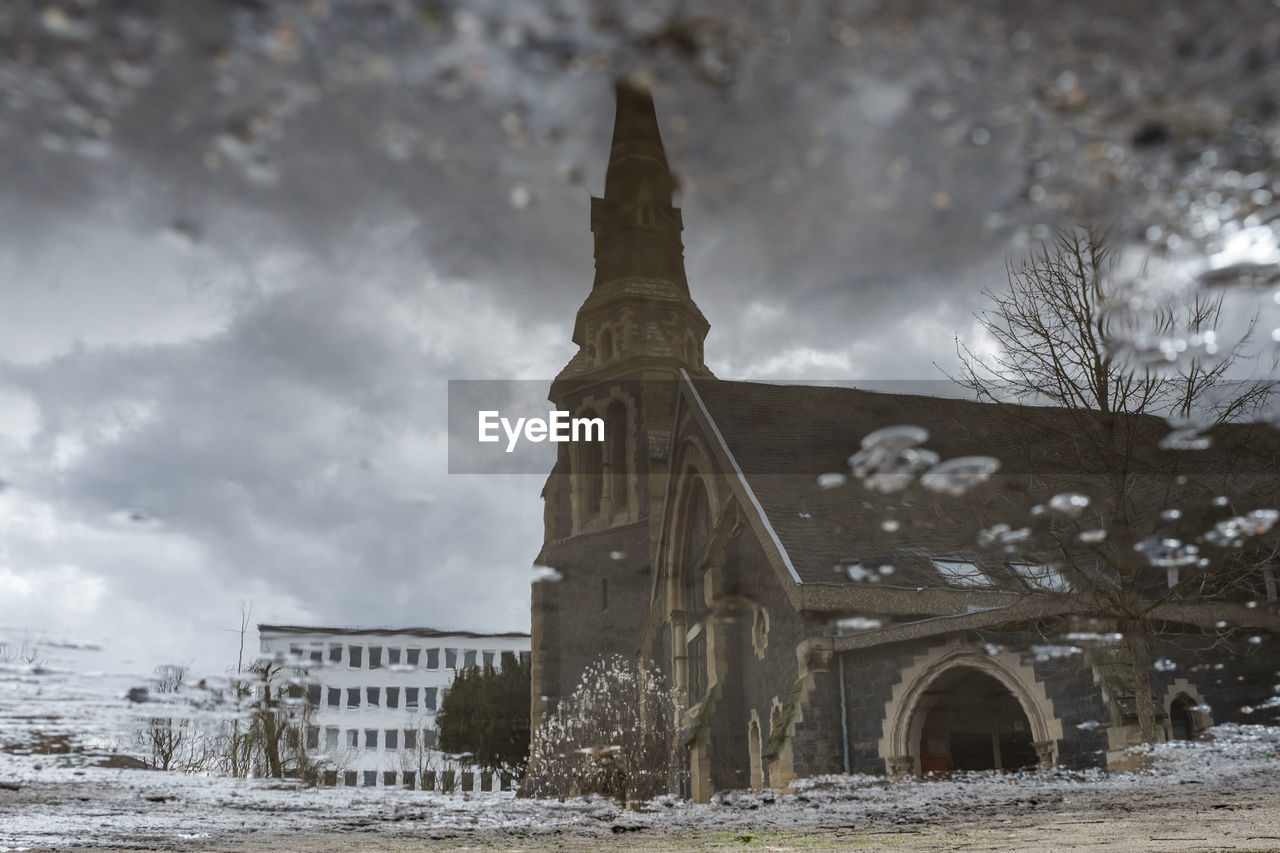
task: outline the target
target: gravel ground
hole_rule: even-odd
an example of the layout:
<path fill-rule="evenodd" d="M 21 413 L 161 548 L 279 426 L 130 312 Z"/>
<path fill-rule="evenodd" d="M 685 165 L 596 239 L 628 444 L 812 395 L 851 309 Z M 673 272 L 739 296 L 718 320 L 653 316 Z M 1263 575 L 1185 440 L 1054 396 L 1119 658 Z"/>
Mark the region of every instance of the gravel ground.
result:
<path fill-rule="evenodd" d="M 205 851 L 474 850 L 666 850 L 943 849 L 1280 850 L 1280 727 L 1221 726 L 1207 742 L 1165 744 L 1135 753 L 1132 772 L 1060 771 L 1011 774 L 973 774 L 945 781 L 890 783 L 878 777 L 824 777 L 800 782 L 792 792 L 726 793 L 705 806 L 660 799 L 643 810 L 629 811 L 603 800 L 529 801 L 502 794 L 445 796 L 411 791 L 307 790 L 217 778 L 49 764 L 49 756 L 3 756 L 0 779 L 18 790 L 0 788 L 0 850 L 116 849 Z"/>

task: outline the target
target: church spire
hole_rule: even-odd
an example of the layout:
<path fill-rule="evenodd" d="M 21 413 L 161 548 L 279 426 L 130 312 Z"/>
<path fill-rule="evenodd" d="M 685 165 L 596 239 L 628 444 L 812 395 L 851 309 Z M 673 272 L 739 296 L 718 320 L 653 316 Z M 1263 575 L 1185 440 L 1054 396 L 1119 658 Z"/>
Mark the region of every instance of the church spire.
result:
<path fill-rule="evenodd" d="M 572 339 L 580 348 L 553 386 L 553 400 L 561 391 L 560 380 L 583 379 L 593 382 L 607 376 L 612 380 L 626 373 L 653 371 L 672 373 L 684 368 L 696 375 L 708 375 L 701 352 L 709 325 L 691 298 L 684 268 L 681 212 L 672 205 L 676 184 L 667 162 L 652 97 L 646 89 L 619 82 L 614 130 L 602 198 L 591 198 L 591 225 L 595 247 L 595 274 L 592 289 L 576 316 Z"/>
<path fill-rule="evenodd" d="M 628 179 L 639 174 L 661 184 L 666 192 L 665 203 L 670 204 L 674 181 L 670 173 L 657 121 L 656 108 L 649 92 L 620 80 L 616 85 L 616 113 L 608 167 L 605 184 L 605 198 L 619 198 L 634 189 L 628 183 Z"/>
<path fill-rule="evenodd" d="M 669 281 L 687 296 L 688 288 L 683 261 L 683 248 L 680 236 L 683 226 L 679 210 L 672 205 L 676 182 L 669 169 L 658 125 L 654 103 L 648 91 L 621 81 L 616 87 L 617 104 L 613 136 L 603 198 L 592 198 L 591 225 L 595 240 L 596 273 L 594 288 L 625 277 L 638 277 Z"/>

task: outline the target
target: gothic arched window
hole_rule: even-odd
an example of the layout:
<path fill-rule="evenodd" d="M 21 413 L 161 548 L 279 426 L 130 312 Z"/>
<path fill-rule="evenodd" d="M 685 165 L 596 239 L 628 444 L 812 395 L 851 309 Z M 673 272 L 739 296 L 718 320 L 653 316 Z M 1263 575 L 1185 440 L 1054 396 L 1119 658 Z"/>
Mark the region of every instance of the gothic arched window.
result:
<path fill-rule="evenodd" d="M 628 455 L 629 422 L 627 406 L 621 401 L 614 401 L 608 408 L 605 420 L 606 424 L 606 435 L 605 450 L 609 465 L 609 492 L 611 499 L 611 510 L 615 513 L 628 511 L 630 493 Z"/>
<path fill-rule="evenodd" d="M 686 646 L 688 699 L 691 704 L 700 701 L 708 686 L 707 667 L 707 632 L 706 617 L 708 613 L 705 591 L 705 570 L 701 563 L 711 533 L 711 510 L 706 490 L 700 479 L 694 476 L 683 506 L 684 522 L 679 558 L 678 572 L 683 581 L 682 588 L 683 606 L 686 616 Z"/>
<path fill-rule="evenodd" d="M 612 330 L 608 328 L 604 328 L 600 333 L 597 348 L 598 361 L 602 362 L 616 356 L 616 345 L 614 336 Z"/>
<path fill-rule="evenodd" d="M 580 518 L 583 523 L 599 514 L 604 494 L 604 464 L 603 449 L 600 442 L 592 441 L 585 441 L 578 444 L 579 450 L 578 483 L 577 488 L 580 499 Z M 592 409 L 585 409 L 578 417 L 592 419 L 598 417 Z"/>
<path fill-rule="evenodd" d="M 656 225 L 656 216 L 650 193 L 648 187 L 644 186 L 640 190 L 637 197 L 636 218 L 636 224 L 644 226 L 652 226 Z"/>

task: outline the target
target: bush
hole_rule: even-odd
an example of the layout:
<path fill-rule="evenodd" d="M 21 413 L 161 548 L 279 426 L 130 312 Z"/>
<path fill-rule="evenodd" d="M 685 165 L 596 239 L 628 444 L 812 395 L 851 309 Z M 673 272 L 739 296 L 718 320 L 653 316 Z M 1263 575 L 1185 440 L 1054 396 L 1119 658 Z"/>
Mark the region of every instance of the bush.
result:
<path fill-rule="evenodd" d="M 667 792 L 675 778 L 677 737 L 676 708 L 672 692 L 663 686 L 662 676 L 651 663 L 641 663 L 616 655 L 599 659 L 588 666 L 574 692 L 547 715 L 535 734 L 524 792 L 533 797 L 559 797 L 595 794 L 611 797 L 624 804 L 643 801 Z"/>
<path fill-rule="evenodd" d="M 441 705 L 436 721 L 439 734 L 439 747 L 443 752 L 467 755 L 467 763 L 488 772 L 521 777 L 527 765 L 530 746 L 530 662 L 510 653 L 503 653 L 500 670 L 491 666 L 473 667 L 459 671 Z"/>

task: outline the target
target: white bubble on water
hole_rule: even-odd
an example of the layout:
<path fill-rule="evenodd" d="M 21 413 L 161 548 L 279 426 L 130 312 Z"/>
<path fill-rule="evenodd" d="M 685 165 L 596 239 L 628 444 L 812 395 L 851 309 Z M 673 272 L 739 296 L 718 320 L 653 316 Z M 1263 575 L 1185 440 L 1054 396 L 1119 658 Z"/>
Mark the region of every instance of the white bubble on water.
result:
<path fill-rule="evenodd" d="M 1088 496 L 1077 492 L 1065 492 L 1054 495 L 1048 502 L 1048 506 L 1054 511 L 1070 517 L 1079 517 L 1090 504 L 1091 500 Z"/>
<path fill-rule="evenodd" d="M 1031 651 L 1037 661 L 1043 662 L 1053 659 L 1063 658 L 1083 653 L 1083 648 L 1073 645 L 1046 644 L 1031 646 Z"/>
<path fill-rule="evenodd" d="M 1133 546 L 1135 551 L 1141 553 L 1154 567 L 1170 568 L 1197 564 L 1200 559 L 1198 546 L 1190 543 L 1184 543 L 1175 538 L 1158 539 L 1153 537 L 1140 541 Z"/>
<path fill-rule="evenodd" d="M 919 473 L 936 464 L 939 457 L 931 451 L 917 448 L 928 439 L 928 431 L 915 425 L 896 425 L 875 430 L 862 439 L 860 451 L 849 457 L 847 463 L 854 477 L 862 480 L 865 487 L 871 490 L 888 493 L 907 488 Z"/>
<path fill-rule="evenodd" d="M 921 478 L 921 485 L 932 491 L 956 496 L 960 496 L 988 480 L 1000 467 L 1000 460 L 985 456 L 965 456 L 950 459 L 933 466 Z"/>
<path fill-rule="evenodd" d="M 827 489 L 837 488 L 846 484 L 848 478 L 845 474 L 837 472 L 829 472 L 818 475 L 817 482 L 818 488 Z"/>
<path fill-rule="evenodd" d="M 839 619 L 835 622 L 838 633 L 848 633 L 873 630 L 881 627 L 882 621 L 876 618 L 861 616 L 853 616 Z"/>

